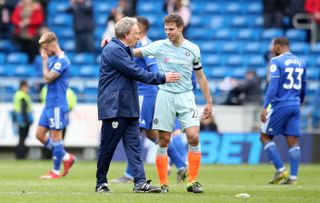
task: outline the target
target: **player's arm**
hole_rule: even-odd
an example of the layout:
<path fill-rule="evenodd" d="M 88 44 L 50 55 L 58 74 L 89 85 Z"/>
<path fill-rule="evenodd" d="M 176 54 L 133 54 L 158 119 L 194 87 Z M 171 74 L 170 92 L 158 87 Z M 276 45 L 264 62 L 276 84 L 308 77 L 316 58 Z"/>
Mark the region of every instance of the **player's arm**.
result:
<path fill-rule="evenodd" d="M 59 74 L 53 71 L 49 71 L 48 64 L 47 65 L 48 56 L 45 50 L 43 48 L 41 51 L 42 63 L 42 65 L 43 79 L 45 83 L 50 83 L 54 81 L 55 79 L 59 77 Z"/>
<path fill-rule="evenodd" d="M 109 60 L 111 61 L 111 65 L 124 75 L 134 80 L 137 80 L 144 83 L 151 84 L 157 84 L 155 85 L 171 82 L 175 82 L 181 79 L 181 75 L 178 73 L 171 72 L 163 74 L 158 72 L 157 73 L 153 73 L 145 70 L 144 69 L 139 67 L 134 61 L 129 58 L 127 53 L 120 49 L 117 50 L 114 50 L 108 53 L 108 57 L 111 58 L 122 59 L 120 60 Z"/>
<path fill-rule="evenodd" d="M 193 68 L 194 71 L 196 76 L 196 79 L 204 96 L 206 100 L 206 104 L 204 108 L 203 117 L 205 119 L 209 118 L 211 116 L 212 112 L 212 108 L 213 102 L 210 92 L 209 86 L 205 75 L 203 71 L 202 66 L 200 59 L 200 50 L 197 46 L 197 48 L 194 53 Z"/>
<path fill-rule="evenodd" d="M 201 90 L 206 100 L 206 104 L 204 110 L 204 118 L 207 119 L 211 115 L 212 111 L 212 107 L 213 103 L 212 98 L 210 92 L 209 86 L 205 75 L 202 69 L 202 68 L 198 69 L 193 69 L 195 70 L 196 78 L 197 80 Z"/>
<path fill-rule="evenodd" d="M 159 41 L 155 41 L 143 47 L 133 49 L 133 55 L 137 57 L 151 56 L 155 56 L 157 53 L 163 42 L 163 40 L 157 40 Z"/>
<path fill-rule="evenodd" d="M 276 64 L 277 63 L 271 63 L 270 68 L 270 80 L 268 88 L 266 93 L 265 100 L 263 105 L 263 109 L 260 115 L 260 118 L 262 122 L 266 122 L 267 118 L 266 119 L 267 113 L 267 108 L 271 102 L 275 97 L 276 93 L 277 94 L 279 83 L 279 79 L 280 77 L 278 68 Z"/>
<path fill-rule="evenodd" d="M 300 104 L 302 104 L 304 100 L 306 93 L 307 76 L 307 74 L 306 67 L 305 69 L 304 67 L 304 71 L 301 79 L 302 79 L 301 87 L 300 100 Z M 305 65 L 303 66 L 305 67 Z"/>
<path fill-rule="evenodd" d="M 302 85 L 300 96 L 300 103 L 301 105 L 304 101 L 305 96 L 306 92 L 306 81 L 304 81 L 303 80 Z"/>
<path fill-rule="evenodd" d="M 263 107 L 265 108 L 269 107 L 268 106 L 275 97 L 275 96 L 277 93 L 278 88 L 279 84 L 279 80 L 280 76 L 279 77 L 279 72 L 278 68 L 276 64 L 271 64 L 270 69 L 270 80 L 268 88 L 266 93 L 265 100 Z"/>
<path fill-rule="evenodd" d="M 279 78 L 271 78 L 269 84 L 265 98 L 265 103 L 264 101 L 263 109 L 260 115 L 260 118 L 262 122 L 266 122 L 267 119 L 266 119 L 268 107 L 271 102 L 274 98 L 277 92 L 278 88 Z"/>
<path fill-rule="evenodd" d="M 133 55 L 136 57 L 143 57 L 143 56 L 142 52 L 140 48 L 137 48 L 133 49 Z"/>

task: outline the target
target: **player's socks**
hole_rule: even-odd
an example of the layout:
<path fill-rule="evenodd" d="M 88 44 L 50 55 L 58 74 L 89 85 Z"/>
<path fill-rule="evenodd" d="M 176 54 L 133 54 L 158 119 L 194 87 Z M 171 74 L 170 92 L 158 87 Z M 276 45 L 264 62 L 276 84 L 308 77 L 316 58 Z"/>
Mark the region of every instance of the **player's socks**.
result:
<path fill-rule="evenodd" d="M 199 146 L 193 146 L 189 145 L 188 157 L 189 169 L 189 183 L 191 183 L 195 181 L 198 175 L 198 172 L 200 167 L 201 155 L 200 144 L 197 145 Z"/>
<path fill-rule="evenodd" d="M 264 149 L 266 152 L 269 159 L 274 165 L 277 170 L 277 171 L 284 170 L 284 167 L 279 155 L 276 145 L 273 141 L 272 141 L 265 143 Z"/>
<path fill-rule="evenodd" d="M 60 170 L 57 170 L 53 169 L 52 171 L 54 174 L 59 176 L 60 174 Z"/>
<path fill-rule="evenodd" d="M 158 139 L 148 139 L 151 141 L 155 144 L 157 145 L 158 143 Z"/>
<path fill-rule="evenodd" d="M 54 170 L 59 171 L 60 171 L 60 167 L 63 157 L 65 154 L 66 153 L 63 146 L 63 142 L 61 140 L 59 141 L 53 141 L 53 154 L 54 166 Z"/>
<path fill-rule="evenodd" d="M 123 178 L 129 179 L 133 179 L 133 170 L 128 161 L 127 163 L 127 167 L 125 171 L 124 175 L 117 179 Z M 157 145 L 158 141 L 157 139 L 148 139 Z M 112 179 L 115 180 L 116 180 L 116 179 Z"/>
<path fill-rule="evenodd" d="M 157 148 L 156 163 L 156 164 L 158 175 L 160 183 L 160 185 L 168 185 L 167 173 L 168 161 L 167 148 L 161 148 L 158 144 Z"/>
<path fill-rule="evenodd" d="M 300 153 L 300 148 L 297 144 L 289 149 L 290 165 L 290 179 L 297 179 L 298 171 L 300 161 L 301 151 Z"/>
<path fill-rule="evenodd" d="M 49 137 L 45 143 L 44 144 L 44 145 L 47 149 L 52 150 L 53 148 L 53 142 L 51 138 Z"/>
<path fill-rule="evenodd" d="M 124 175 L 124 176 L 128 178 L 133 179 L 133 171 L 129 164 L 130 163 L 127 163 L 127 167 L 125 172 Z"/>
<path fill-rule="evenodd" d="M 122 176 L 119 178 L 123 177 L 129 179 L 133 179 L 133 170 L 128 161 L 127 163 L 127 167 L 125 171 L 124 176 Z M 158 141 L 158 139 L 148 139 L 157 145 Z"/>
<path fill-rule="evenodd" d="M 187 165 L 183 160 L 181 156 L 179 155 L 172 142 L 170 142 L 168 148 L 168 152 L 167 152 L 170 159 L 175 165 L 177 168 L 178 169 L 182 169 L 186 167 Z"/>
<path fill-rule="evenodd" d="M 66 161 L 70 159 L 70 154 L 69 153 L 65 153 L 63 157 L 63 161 Z"/>

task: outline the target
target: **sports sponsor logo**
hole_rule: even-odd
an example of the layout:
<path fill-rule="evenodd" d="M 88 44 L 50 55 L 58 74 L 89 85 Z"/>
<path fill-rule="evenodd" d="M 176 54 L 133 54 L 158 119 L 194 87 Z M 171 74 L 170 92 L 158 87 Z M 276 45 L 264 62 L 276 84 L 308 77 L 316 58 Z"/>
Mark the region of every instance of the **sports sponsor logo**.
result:
<path fill-rule="evenodd" d="M 273 64 L 273 65 L 270 66 L 270 72 L 275 72 L 277 70 L 277 66 Z"/>
<path fill-rule="evenodd" d="M 54 69 L 59 70 L 61 69 L 62 65 L 60 62 L 56 62 L 54 65 Z"/>
<path fill-rule="evenodd" d="M 158 124 L 159 121 L 156 117 L 153 122 L 154 124 Z"/>
<path fill-rule="evenodd" d="M 186 59 L 176 59 L 165 57 L 163 60 L 164 63 L 178 64 L 183 65 L 190 65 L 188 64 L 192 63 L 191 58 L 190 60 Z"/>

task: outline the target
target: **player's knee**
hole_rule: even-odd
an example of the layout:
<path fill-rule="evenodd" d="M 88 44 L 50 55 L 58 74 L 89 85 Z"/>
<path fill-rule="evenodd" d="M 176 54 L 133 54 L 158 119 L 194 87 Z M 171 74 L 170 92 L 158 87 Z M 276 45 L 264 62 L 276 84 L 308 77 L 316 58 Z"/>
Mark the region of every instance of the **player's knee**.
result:
<path fill-rule="evenodd" d="M 189 145 L 193 146 L 197 146 L 199 143 L 199 136 L 197 135 L 192 135 L 191 137 L 190 135 L 188 139 Z"/>
<path fill-rule="evenodd" d="M 162 133 L 159 133 L 159 141 L 158 143 L 160 147 L 168 147 L 170 141 L 171 135 L 171 133 L 164 132 L 160 132 Z"/>
<path fill-rule="evenodd" d="M 295 137 L 288 137 L 287 139 L 288 147 L 292 147 L 298 145 L 299 143 L 298 144 L 298 139 Z"/>
<path fill-rule="evenodd" d="M 159 138 L 159 142 L 158 143 L 160 147 L 168 147 L 170 140 L 170 136 L 160 136 Z"/>
<path fill-rule="evenodd" d="M 270 141 L 271 141 L 271 139 L 267 134 L 261 133 L 260 136 L 260 140 L 262 144 L 264 144 Z"/>
<path fill-rule="evenodd" d="M 161 148 L 165 148 L 168 147 L 170 140 L 166 139 L 159 139 L 159 142 L 158 143 Z"/>
<path fill-rule="evenodd" d="M 44 143 L 45 139 L 45 134 L 44 134 L 40 132 L 36 132 L 36 137 L 40 142 Z"/>
<path fill-rule="evenodd" d="M 264 139 L 260 134 L 260 142 L 263 143 L 264 143 Z"/>

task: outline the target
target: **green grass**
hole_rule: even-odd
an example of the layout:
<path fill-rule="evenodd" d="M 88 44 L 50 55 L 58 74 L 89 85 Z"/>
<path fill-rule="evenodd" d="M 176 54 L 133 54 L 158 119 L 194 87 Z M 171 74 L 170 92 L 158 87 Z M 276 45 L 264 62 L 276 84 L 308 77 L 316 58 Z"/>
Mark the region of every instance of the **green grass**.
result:
<path fill-rule="evenodd" d="M 320 202 L 320 165 L 302 165 L 300 168 L 299 181 L 297 185 L 290 186 L 276 185 L 270 185 L 266 184 L 273 174 L 273 167 L 270 165 L 202 165 L 198 180 L 202 184 L 205 191 L 203 194 L 194 194 L 186 193 L 186 184 L 175 184 L 176 173 L 175 168 L 170 176 L 170 193 L 164 194 L 137 194 L 132 192 L 132 184 L 109 184 L 114 193 L 108 194 L 99 194 L 94 192 L 96 162 L 78 161 L 67 177 L 55 180 L 39 180 L 38 177 L 49 170 L 52 162 L 46 161 L 6 161 L 0 160 L 0 202 L 7 202 L 11 203 L 16 202 L 63 202 L 67 203 L 72 202 L 159 202 L 194 202 L 198 203 L 203 202 L 278 202 L 284 203 L 305 202 Z M 122 174 L 125 167 L 125 163 L 112 163 L 109 175 L 109 179 L 118 177 Z M 155 165 L 145 165 L 146 173 L 149 178 L 153 180 L 152 184 L 158 184 Z M 248 193 L 252 196 L 247 199 L 236 198 L 235 195 L 239 193 Z"/>

